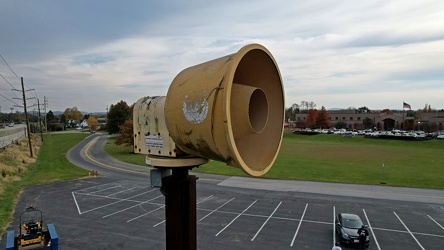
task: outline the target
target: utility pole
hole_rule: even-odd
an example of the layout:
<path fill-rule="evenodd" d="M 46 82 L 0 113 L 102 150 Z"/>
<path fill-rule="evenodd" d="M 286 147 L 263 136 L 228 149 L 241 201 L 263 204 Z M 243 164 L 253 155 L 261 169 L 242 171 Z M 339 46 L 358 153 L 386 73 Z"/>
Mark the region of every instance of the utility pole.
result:
<path fill-rule="evenodd" d="M 40 108 L 39 99 L 37 99 L 38 109 L 38 121 L 40 130 L 41 140 L 43 143 L 42 125 L 41 120 Z"/>
<path fill-rule="evenodd" d="M 29 122 L 27 110 L 25 90 L 24 88 L 24 84 L 23 77 L 21 77 L 21 81 L 22 91 L 23 101 L 26 123 L 28 137 L 28 141 L 30 152 L 30 157 L 33 157 L 32 147 L 31 140 L 31 136 Z M 12 89 L 15 91 L 19 91 L 20 90 Z M 12 113 L 12 109 L 11 107 L 11 111 Z M 32 90 L 34 89 L 29 89 Z M 17 99 L 19 99 L 18 97 Z"/>
<path fill-rule="evenodd" d="M 45 122 L 45 129 L 46 133 L 48 131 L 47 128 L 47 113 L 46 109 L 48 105 L 48 98 L 47 100 L 46 96 L 44 96 L 44 106 Z"/>

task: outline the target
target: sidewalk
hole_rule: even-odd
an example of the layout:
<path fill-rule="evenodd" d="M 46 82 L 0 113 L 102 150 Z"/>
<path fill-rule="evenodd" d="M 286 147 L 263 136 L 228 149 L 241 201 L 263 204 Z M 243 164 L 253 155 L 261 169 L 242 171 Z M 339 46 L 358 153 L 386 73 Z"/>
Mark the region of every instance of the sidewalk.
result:
<path fill-rule="evenodd" d="M 282 180 L 267 179 L 236 177 L 231 177 L 218 184 L 223 186 L 278 191 L 299 192 L 321 194 L 366 198 L 371 198 L 404 201 L 441 204 L 444 204 L 444 190 L 397 187 L 370 185 L 347 184 L 318 182 Z"/>

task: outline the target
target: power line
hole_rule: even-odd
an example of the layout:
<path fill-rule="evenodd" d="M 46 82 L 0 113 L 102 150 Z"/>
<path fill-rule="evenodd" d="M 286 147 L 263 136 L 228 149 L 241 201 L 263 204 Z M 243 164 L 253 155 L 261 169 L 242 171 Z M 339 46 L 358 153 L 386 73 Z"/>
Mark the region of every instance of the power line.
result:
<path fill-rule="evenodd" d="M 4 96 L 5 95 L 0 94 L 1 97 L 2 95 L 2 97 L 15 105 L 19 105 L 18 104 Z"/>
<path fill-rule="evenodd" d="M 1 78 L 2 78 L 13 88 L 15 88 L 4 76 L 0 73 Z"/>
<path fill-rule="evenodd" d="M 16 76 L 18 80 L 20 80 L 19 78 L 9 65 L 0 53 L 0 58 L 1 58 L 4 65 L 6 65 L 9 70 Z M 15 88 L 3 75 L 3 74 L 0 73 L 0 77 L 7 83 L 11 86 L 12 89 L 16 89 Z M 7 100 L 15 104 L 15 103 L 4 96 L 2 94 L 2 98 L 3 97 Z M 12 90 L 11 92 L 13 93 L 14 97 L 18 97 L 17 96 Z"/>
<path fill-rule="evenodd" d="M 19 81 L 20 79 L 17 75 L 12 69 L 0 53 L 0 57 L 4 63 L 10 70 L 17 78 Z"/>
<path fill-rule="evenodd" d="M 0 57 L 2 60 L 4 65 L 6 65 L 11 72 L 16 76 L 19 81 L 21 80 L 20 78 L 14 71 L 3 57 L 0 53 Z M 35 98 L 37 98 L 37 94 L 35 90 L 36 89 L 31 89 L 30 87 L 25 84 L 23 85 L 29 90 L 33 90 Z M 14 90 L 15 88 L 1 73 L 0 75 Z M 16 97 L 17 97 L 15 93 L 12 90 L 13 95 Z"/>

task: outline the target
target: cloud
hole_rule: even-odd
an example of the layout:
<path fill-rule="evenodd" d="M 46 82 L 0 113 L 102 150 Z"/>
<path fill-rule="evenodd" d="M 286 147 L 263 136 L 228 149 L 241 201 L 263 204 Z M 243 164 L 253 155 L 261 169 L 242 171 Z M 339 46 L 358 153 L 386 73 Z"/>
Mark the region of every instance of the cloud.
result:
<path fill-rule="evenodd" d="M 442 91 L 444 46 L 444 2 L 436 0 L 419 2 L 413 1 L 324 1 L 318 0 L 289 2 L 281 0 L 269 1 L 262 0 L 252 1 L 132 1 L 124 3 L 112 0 L 86 1 L 56 1 L 44 0 L 27 2 L 5 1 L 0 12 L 0 22 L 7 25 L 0 25 L 0 53 L 20 76 L 24 76 L 26 83 L 37 91 L 38 95 L 48 97 L 53 108 L 63 110 L 68 107 L 76 106 L 83 110 L 98 111 L 121 100 L 131 103 L 146 95 L 165 95 L 171 82 L 180 71 L 191 66 L 236 52 L 243 46 L 250 43 L 260 43 L 269 49 L 278 63 L 284 82 L 286 97 L 286 106 L 303 101 L 314 101 L 318 106 L 333 107 L 366 106 L 372 109 L 395 108 L 404 100 L 415 105 L 430 103 L 433 107 L 444 108 L 444 102 L 437 92 Z M 18 87 L 19 83 L 4 65 L 0 64 L 0 73 Z M 0 78 L 0 90 L 10 89 L 9 85 Z M 11 104 L 0 97 L 0 105 L 6 107 Z"/>

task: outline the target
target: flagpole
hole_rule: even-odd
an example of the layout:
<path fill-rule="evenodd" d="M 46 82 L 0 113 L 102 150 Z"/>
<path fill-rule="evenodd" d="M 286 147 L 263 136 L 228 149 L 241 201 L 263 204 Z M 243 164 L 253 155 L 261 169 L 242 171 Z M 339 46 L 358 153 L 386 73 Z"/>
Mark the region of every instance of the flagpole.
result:
<path fill-rule="evenodd" d="M 404 102 L 403 103 L 403 127 L 402 125 L 403 128 L 401 129 L 405 130 L 405 115 Z"/>

